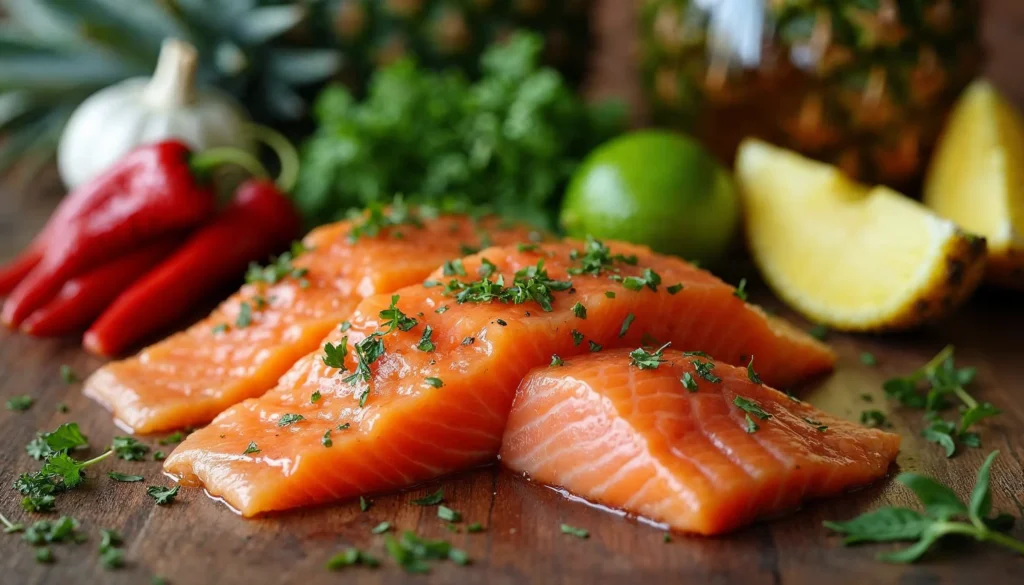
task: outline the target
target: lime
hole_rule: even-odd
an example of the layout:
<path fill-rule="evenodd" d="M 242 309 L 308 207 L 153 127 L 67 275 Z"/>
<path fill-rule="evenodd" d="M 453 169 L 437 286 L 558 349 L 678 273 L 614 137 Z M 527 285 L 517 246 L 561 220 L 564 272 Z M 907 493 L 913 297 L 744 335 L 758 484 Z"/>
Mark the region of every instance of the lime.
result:
<path fill-rule="evenodd" d="M 738 228 L 739 204 L 730 173 L 694 140 L 685 136 L 663 131 L 638 131 L 612 140 L 592 152 L 572 177 L 559 220 L 568 236 L 620 240 L 646 245 L 659 252 L 677 255 L 706 264 L 714 262 L 726 252 Z"/>

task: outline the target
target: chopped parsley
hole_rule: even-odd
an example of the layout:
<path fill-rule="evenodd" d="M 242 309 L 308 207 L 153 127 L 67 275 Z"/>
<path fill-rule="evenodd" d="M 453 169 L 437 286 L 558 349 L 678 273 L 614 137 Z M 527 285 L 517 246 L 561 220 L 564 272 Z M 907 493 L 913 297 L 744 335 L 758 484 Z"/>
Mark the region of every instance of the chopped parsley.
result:
<path fill-rule="evenodd" d="M 385 335 L 395 330 L 396 328 L 402 331 L 408 331 L 417 325 L 417 320 L 408 316 L 398 308 L 397 304 L 401 296 L 396 294 L 391 296 L 391 301 L 390 305 L 387 309 L 380 311 L 379 316 L 382 320 L 382 326 L 388 328 L 382 332 L 378 332 L 379 335 Z"/>
<path fill-rule="evenodd" d="M 488 277 L 498 272 L 498 267 L 492 262 L 486 258 L 481 258 L 481 266 L 477 269 L 477 273 L 482 277 Z"/>
<path fill-rule="evenodd" d="M 241 302 L 239 306 L 239 311 L 235 323 L 236 327 L 245 328 L 251 325 L 252 321 L 252 310 L 250 304 L 247 302 Z"/>
<path fill-rule="evenodd" d="M 383 521 L 376 526 L 372 530 L 371 528 L 371 533 L 376 535 L 383 534 L 390 531 L 391 527 L 392 527 L 391 523 L 387 521 Z"/>
<path fill-rule="evenodd" d="M 754 383 L 759 385 L 763 384 L 762 380 L 756 372 L 753 367 L 754 361 L 754 356 L 751 356 L 748 364 L 746 368 L 748 377 L 750 381 Z"/>
<path fill-rule="evenodd" d="M 807 332 L 816 339 L 823 341 L 827 338 L 829 331 L 827 327 L 823 325 L 815 325 Z"/>
<path fill-rule="evenodd" d="M 282 415 L 278 421 L 277 426 L 282 427 L 288 426 L 299 422 L 304 420 L 304 416 L 300 414 L 287 413 L 287 414 Z"/>
<path fill-rule="evenodd" d="M 331 429 L 326 430 L 321 439 L 321 443 L 325 448 L 329 448 L 333 446 L 333 441 L 331 437 Z"/>
<path fill-rule="evenodd" d="M 745 416 L 745 431 L 749 434 L 757 432 L 760 428 L 757 424 L 751 417 L 748 413 Z"/>
<path fill-rule="evenodd" d="M 487 303 L 495 300 L 508 304 L 521 304 L 531 301 L 537 302 L 543 310 L 548 312 L 552 311 L 553 292 L 568 290 L 573 284 L 569 281 L 559 281 L 550 278 L 544 267 L 544 262 L 541 258 L 536 265 L 524 268 L 516 272 L 511 286 L 506 287 L 503 275 L 499 275 L 495 281 L 491 281 L 489 277 L 484 277 L 479 280 L 467 283 L 452 279 L 445 287 L 444 295 L 454 296 L 457 303 Z"/>
<path fill-rule="evenodd" d="M 173 486 L 169 488 L 160 486 L 148 486 L 146 491 L 148 495 L 154 499 L 157 505 L 170 505 L 178 494 L 179 488 L 178 484 Z"/>
<path fill-rule="evenodd" d="M 877 365 L 877 360 L 874 354 L 867 352 L 862 352 L 860 356 L 860 360 L 863 365 L 869 366 L 873 366 Z"/>
<path fill-rule="evenodd" d="M 750 420 L 749 415 L 752 415 L 762 420 L 767 420 L 772 418 L 772 415 L 765 411 L 763 409 L 757 402 L 740 396 L 736 396 L 733 403 L 748 414 L 747 418 L 748 422 Z"/>
<path fill-rule="evenodd" d="M 52 552 L 49 547 L 40 547 L 35 550 L 35 560 L 40 563 L 47 564 L 54 562 L 54 557 Z"/>
<path fill-rule="evenodd" d="M 294 267 L 293 262 L 296 258 L 307 251 L 300 243 L 295 242 L 291 250 L 271 259 L 270 263 L 264 267 L 254 262 L 249 265 L 246 275 L 246 282 L 250 284 L 264 283 L 269 285 L 273 285 L 289 277 L 300 281 L 300 287 L 304 278 L 308 273 L 308 269 Z"/>
<path fill-rule="evenodd" d="M 115 436 L 112 441 L 111 447 L 118 458 L 128 461 L 144 461 L 148 452 L 150 451 L 150 447 L 134 438 L 125 436 Z"/>
<path fill-rule="evenodd" d="M 587 311 L 586 307 L 579 302 L 576 302 L 571 309 L 576 317 L 585 320 L 587 317 Z"/>
<path fill-rule="evenodd" d="M 825 432 L 829 427 L 825 425 L 819 421 L 804 417 L 802 420 L 820 432 Z"/>
<path fill-rule="evenodd" d="M 748 300 L 748 294 L 746 290 L 747 281 L 745 278 L 741 278 L 737 287 L 733 292 L 733 296 L 734 296 L 745 302 Z"/>
<path fill-rule="evenodd" d="M 608 290 L 610 291 L 605 291 L 604 295 L 605 295 L 606 298 L 612 299 L 616 298 L 616 295 L 614 291 Z"/>
<path fill-rule="evenodd" d="M 125 564 L 123 551 L 118 548 L 123 542 L 123 539 L 119 533 L 114 530 L 108 529 L 101 529 L 101 541 L 99 549 L 100 555 L 100 561 L 103 567 L 108 570 L 112 570 L 122 568 Z"/>
<path fill-rule="evenodd" d="M 226 332 L 228 328 L 227 324 L 223 323 L 220 323 L 211 328 L 211 331 L 214 335 Z"/>
<path fill-rule="evenodd" d="M 162 451 L 155 451 L 153 457 L 154 461 L 162 461 L 166 458 L 166 454 Z"/>
<path fill-rule="evenodd" d="M 560 366 L 564 366 L 564 361 L 561 357 L 554 353 L 551 358 L 550 366 L 553 367 Z"/>
<path fill-rule="evenodd" d="M 55 409 L 60 413 L 65 413 L 69 412 L 69 408 L 67 404 L 62 402 L 56 404 Z"/>
<path fill-rule="evenodd" d="M 570 525 L 562 523 L 560 527 L 561 532 L 564 534 L 570 535 L 581 539 L 585 539 L 589 538 L 589 531 L 585 529 L 574 527 Z"/>
<path fill-rule="evenodd" d="M 684 287 L 682 283 L 676 283 L 678 284 L 671 285 L 666 288 L 667 291 L 670 295 L 674 295 L 681 291 Z"/>
<path fill-rule="evenodd" d="M 310 401 L 311 403 L 315 403 L 322 399 L 322 395 L 321 393 L 318 389 L 311 394 Z"/>
<path fill-rule="evenodd" d="M 112 471 L 108 473 L 108 477 L 114 481 L 123 482 L 130 482 L 128 483 L 144 481 L 144 477 L 139 475 L 130 475 Z"/>
<path fill-rule="evenodd" d="M 646 351 L 643 347 L 636 349 L 629 353 L 630 364 L 640 369 L 657 369 L 660 364 L 664 362 L 663 355 L 664 350 L 672 343 L 668 342 L 657 349 L 651 352 Z"/>
<path fill-rule="evenodd" d="M 599 344 L 592 340 L 588 340 L 589 352 L 599 352 L 604 348 Z"/>
<path fill-rule="evenodd" d="M 439 505 L 437 512 L 437 516 L 442 520 L 449 522 L 460 522 L 462 518 L 460 513 L 444 505 Z"/>
<path fill-rule="evenodd" d="M 31 545 L 37 546 L 45 544 L 53 544 L 69 542 L 79 543 L 85 540 L 86 536 L 79 531 L 80 524 L 76 519 L 66 516 L 62 516 L 55 521 L 45 520 L 37 521 L 24 530 L 23 540 Z"/>
<path fill-rule="evenodd" d="M 631 312 L 626 315 L 623 321 L 618 334 L 620 338 L 625 336 L 635 319 L 635 315 Z"/>
<path fill-rule="evenodd" d="M 445 262 L 442 269 L 444 276 L 467 276 L 463 263 L 461 259 L 453 259 Z"/>
<path fill-rule="evenodd" d="M 860 423 L 869 427 L 881 427 L 886 425 L 887 423 L 886 415 L 882 411 L 875 409 L 862 411 L 860 415 Z"/>
<path fill-rule="evenodd" d="M 379 566 L 379 561 L 374 557 L 354 547 L 350 547 L 339 553 L 334 555 L 327 561 L 326 566 L 327 570 L 336 571 L 348 567 L 360 565 L 373 568 Z"/>
<path fill-rule="evenodd" d="M 428 325 L 426 325 L 419 342 L 417 345 L 417 349 L 424 352 L 430 352 L 435 350 L 436 348 L 435 344 L 431 340 L 433 329 Z"/>
<path fill-rule="evenodd" d="M 694 367 L 696 375 L 712 383 L 719 383 L 723 380 L 713 373 L 715 366 L 714 362 L 709 361 L 705 361 L 698 359 L 693 359 L 690 364 Z M 691 355 L 697 352 L 690 352 Z"/>
<path fill-rule="evenodd" d="M 6 401 L 5 405 L 8 411 L 25 411 L 32 407 L 34 400 L 30 395 L 20 395 L 12 397 Z"/>
<path fill-rule="evenodd" d="M 612 254 L 609 247 L 600 241 L 588 236 L 582 251 L 578 250 L 570 251 L 569 259 L 580 264 L 569 269 L 569 274 L 576 275 L 587 274 L 597 276 L 606 271 L 616 271 L 615 262 L 634 265 L 638 262 L 636 256 L 626 256 L 619 254 Z"/>
<path fill-rule="evenodd" d="M 244 455 L 253 454 L 257 454 L 261 452 L 261 450 L 255 441 L 250 441 L 247 447 L 242 454 Z"/>
<path fill-rule="evenodd" d="M 495 321 L 498 325 L 503 327 L 507 326 L 507 322 L 500 318 Z"/>
<path fill-rule="evenodd" d="M 365 213 L 356 212 L 351 215 L 352 228 L 347 237 L 348 243 L 353 244 L 361 238 L 376 238 L 384 229 L 405 225 L 420 228 L 424 227 L 420 216 L 422 210 L 414 210 L 400 198 L 395 198 L 392 204 L 387 208 L 379 203 L 371 203 L 367 208 Z M 394 232 L 393 237 L 399 237 L 400 232 Z"/>
<path fill-rule="evenodd" d="M 385 536 L 385 546 L 392 559 L 404 570 L 409 573 L 428 573 L 430 568 L 428 561 L 435 560 L 449 560 L 459 565 L 465 565 L 469 563 L 469 557 L 464 551 L 452 547 L 448 542 L 441 540 L 428 540 L 419 537 L 409 531 L 405 531 L 400 538 L 396 538 L 389 534 Z"/>
<path fill-rule="evenodd" d="M 684 387 L 690 392 L 697 392 L 699 388 L 697 383 L 689 372 L 683 374 L 680 380 Z"/>
<path fill-rule="evenodd" d="M 584 339 L 584 335 L 577 330 L 574 329 L 570 332 L 572 337 L 574 346 L 579 346 Z"/>
<path fill-rule="evenodd" d="M 517 246 L 517 250 L 520 252 L 533 252 L 537 251 L 539 247 L 536 243 L 519 243 Z"/>
<path fill-rule="evenodd" d="M 337 430 L 347 430 L 351 427 L 351 423 L 346 422 L 336 427 Z"/>
<path fill-rule="evenodd" d="M 449 310 L 449 306 L 445 305 L 443 305 L 435 309 L 435 313 L 440 314 L 442 314 L 448 310 Z"/>
<path fill-rule="evenodd" d="M 179 443 L 186 437 L 182 431 L 177 431 L 164 438 L 158 440 L 159 445 L 169 445 Z"/>
<path fill-rule="evenodd" d="M 418 499 L 412 500 L 412 503 L 419 506 L 431 506 L 441 504 L 444 500 L 444 493 L 443 489 L 439 489 L 433 493 Z"/>
<path fill-rule="evenodd" d="M 661 276 L 649 268 L 645 268 L 642 272 L 642 276 L 633 276 L 622 278 L 621 282 L 624 287 L 633 291 L 641 291 L 645 286 L 656 292 L 658 287 L 662 281 Z"/>
<path fill-rule="evenodd" d="M 424 381 L 426 384 L 434 388 L 441 388 L 444 384 L 440 378 L 436 377 L 427 377 Z"/>
<path fill-rule="evenodd" d="M 370 500 L 360 495 L 359 501 L 360 511 L 365 512 L 369 510 L 372 504 Z"/>
<path fill-rule="evenodd" d="M 344 336 L 338 343 L 334 344 L 327 342 L 324 346 L 324 354 L 321 361 L 328 367 L 338 369 L 347 369 L 344 362 L 347 356 L 348 351 L 347 347 L 348 343 L 348 337 Z"/>
<path fill-rule="evenodd" d="M 60 374 L 61 378 L 65 384 L 70 385 L 77 383 L 79 379 L 77 375 L 71 367 L 67 364 L 62 364 L 60 367 Z"/>
<path fill-rule="evenodd" d="M 346 320 L 341 323 L 339 327 L 339 331 L 343 333 L 348 331 L 352 326 L 351 322 Z"/>
<path fill-rule="evenodd" d="M 470 533 L 476 533 L 483 532 L 484 528 L 482 524 L 478 522 L 474 522 L 466 526 L 466 531 Z"/>

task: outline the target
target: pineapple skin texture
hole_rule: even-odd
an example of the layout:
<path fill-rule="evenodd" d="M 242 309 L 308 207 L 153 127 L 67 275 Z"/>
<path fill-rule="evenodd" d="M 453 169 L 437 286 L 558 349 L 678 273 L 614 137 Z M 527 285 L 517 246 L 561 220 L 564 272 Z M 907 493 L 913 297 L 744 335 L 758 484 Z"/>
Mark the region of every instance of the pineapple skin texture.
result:
<path fill-rule="evenodd" d="M 837 166 L 856 179 L 904 188 L 914 186 L 941 128 L 941 121 L 963 87 L 972 79 L 980 64 L 979 0 L 876 0 L 876 5 L 858 0 L 752 0 L 742 14 L 727 7 L 736 3 L 689 0 L 642 0 L 641 4 L 642 64 L 645 88 L 654 119 L 659 123 L 695 133 L 724 160 L 732 161 L 739 141 L 753 135 Z M 715 39 L 716 27 L 729 32 Z"/>
<path fill-rule="evenodd" d="M 989 258 L 985 281 L 996 286 L 1024 290 L 1024 117 L 987 82 L 980 80 L 973 83 L 961 97 L 938 144 L 927 175 L 924 190 L 924 202 L 941 215 L 986 238 L 989 244 Z"/>
<path fill-rule="evenodd" d="M 984 238 L 968 234 L 948 221 L 933 215 L 925 207 L 883 187 L 872 190 L 845 179 L 837 170 L 754 140 L 741 145 L 737 166 L 743 200 L 748 244 L 755 262 L 770 287 L 785 302 L 811 320 L 836 330 L 859 332 L 883 332 L 908 330 L 949 314 L 972 294 L 985 275 L 986 245 Z M 778 187 L 790 185 L 811 195 L 804 201 L 779 192 Z M 899 230 L 908 217 L 917 222 L 913 230 Z M 816 232 L 829 241 L 812 239 Z M 769 190 L 753 191 L 766 184 Z"/>

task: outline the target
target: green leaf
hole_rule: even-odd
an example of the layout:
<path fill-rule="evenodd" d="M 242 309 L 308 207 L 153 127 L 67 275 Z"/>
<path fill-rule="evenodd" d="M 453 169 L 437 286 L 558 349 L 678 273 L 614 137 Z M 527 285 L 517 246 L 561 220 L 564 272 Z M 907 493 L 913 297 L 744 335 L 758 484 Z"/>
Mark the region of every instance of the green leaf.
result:
<path fill-rule="evenodd" d="M 901 550 L 889 553 L 883 553 L 878 555 L 879 560 L 897 563 L 910 563 L 914 562 L 924 555 L 932 545 L 942 537 L 945 533 L 933 526 L 926 527 L 919 537 L 919 541 L 911 546 Z"/>
<path fill-rule="evenodd" d="M 419 506 L 430 506 L 437 505 L 444 501 L 444 490 L 442 488 L 431 494 L 419 499 L 412 500 L 412 503 Z"/>
<path fill-rule="evenodd" d="M 149 446 L 131 437 L 121 436 L 114 436 L 111 447 L 114 451 L 117 457 L 128 461 L 144 461 L 150 449 Z"/>
<path fill-rule="evenodd" d="M 977 473 L 977 480 L 970 497 L 969 511 L 969 515 L 972 521 L 977 522 L 982 522 L 990 513 L 992 504 L 989 486 L 990 482 L 990 471 L 995 458 L 999 455 L 999 451 L 994 451 L 989 454 Z"/>
<path fill-rule="evenodd" d="M 989 403 L 985 402 L 969 408 L 963 412 L 959 425 L 959 433 L 966 432 L 972 426 L 983 419 L 1001 414 L 1003 412 Z"/>
<path fill-rule="evenodd" d="M 246 42 L 254 44 L 263 43 L 288 31 L 295 27 L 304 18 L 304 11 L 302 7 L 297 5 L 285 5 L 283 6 L 265 6 L 246 12 L 237 24 L 237 29 L 241 39 Z"/>
<path fill-rule="evenodd" d="M 170 505 L 178 494 L 179 488 L 177 484 L 172 487 L 152 486 L 147 487 L 147 494 L 154 499 L 157 505 Z"/>
<path fill-rule="evenodd" d="M 114 481 L 123 482 L 139 482 L 144 480 L 144 476 L 134 475 L 129 475 L 111 471 L 112 472 L 108 472 L 108 477 Z"/>
<path fill-rule="evenodd" d="M 940 420 L 931 422 L 930 426 L 921 431 L 921 435 L 927 440 L 938 444 L 944 448 L 947 458 L 952 457 L 956 450 L 956 445 L 952 434 L 954 430 L 952 423 Z"/>
<path fill-rule="evenodd" d="M 932 525 L 933 520 L 916 511 L 905 508 L 884 508 L 879 510 L 863 514 L 851 520 L 844 522 L 827 521 L 823 523 L 826 528 L 845 535 L 844 544 L 853 544 L 865 542 L 884 542 L 906 540 L 913 540 L 921 537 L 927 528 Z"/>
<path fill-rule="evenodd" d="M 925 507 L 926 513 L 933 518 L 940 520 L 946 520 L 958 515 L 967 514 L 967 508 L 954 491 L 931 478 L 915 473 L 908 472 L 898 475 L 897 480 L 912 490 Z"/>
<path fill-rule="evenodd" d="M 589 538 L 589 532 L 585 529 L 574 527 L 570 525 L 566 524 L 561 524 L 560 529 L 562 533 L 574 536 L 581 539 L 585 539 Z"/>

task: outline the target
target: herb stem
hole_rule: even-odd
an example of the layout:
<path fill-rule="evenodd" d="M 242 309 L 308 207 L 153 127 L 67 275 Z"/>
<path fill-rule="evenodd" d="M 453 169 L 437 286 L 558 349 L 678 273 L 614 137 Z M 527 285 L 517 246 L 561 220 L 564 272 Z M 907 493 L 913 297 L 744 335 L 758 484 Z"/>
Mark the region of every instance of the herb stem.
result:
<path fill-rule="evenodd" d="M 78 465 L 81 467 L 86 467 L 99 462 L 105 459 L 113 454 L 114 450 L 108 450 L 102 454 L 92 459 L 83 462 Z"/>
<path fill-rule="evenodd" d="M 954 349 L 954 345 L 947 345 L 943 349 L 921 368 L 909 376 L 908 379 L 915 381 L 919 380 L 923 377 L 930 375 L 949 357 L 953 354 Z"/>
<path fill-rule="evenodd" d="M 954 392 L 959 399 L 970 409 L 977 408 L 978 404 L 976 400 L 968 393 L 966 391 L 962 386 L 958 384 L 953 389 Z"/>
<path fill-rule="evenodd" d="M 940 526 L 940 531 L 945 534 L 959 534 L 971 537 L 980 542 L 989 541 L 1002 546 L 1024 556 L 1024 543 L 1006 535 L 990 529 L 981 522 L 980 519 L 971 518 L 971 524 L 960 522 L 943 522 Z"/>
<path fill-rule="evenodd" d="M 986 540 L 998 544 L 1019 554 L 1024 556 L 1024 543 L 1004 534 L 986 528 L 984 531 L 976 535 L 977 540 Z"/>
<path fill-rule="evenodd" d="M 18 526 L 14 524 L 1 513 L 0 514 L 0 521 L 3 525 L 6 530 L 11 531 L 14 531 Z"/>

